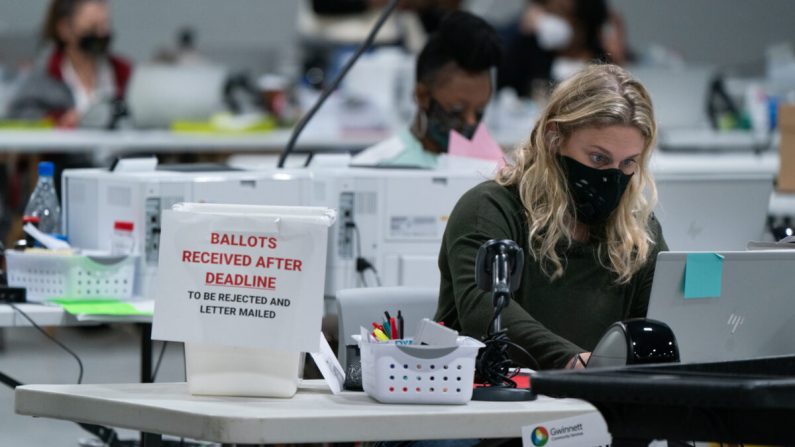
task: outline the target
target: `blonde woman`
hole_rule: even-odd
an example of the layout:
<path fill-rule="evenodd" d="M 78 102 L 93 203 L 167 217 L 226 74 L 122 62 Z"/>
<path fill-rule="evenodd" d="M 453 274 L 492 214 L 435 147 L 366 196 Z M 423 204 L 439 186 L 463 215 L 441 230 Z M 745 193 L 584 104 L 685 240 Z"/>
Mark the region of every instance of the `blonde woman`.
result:
<path fill-rule="evenodd" d="M 476 339 L 486 334 L 493 312 L 491 297 L 475 285 L 475 257 L 480 245 L 491 239 L 513 239 L 526 251 L 520 288 L 502 314 L 502 323 L 512 341 L 526 349 L 543 368 L 581 367 L 608 326 L 613 322 L 646 314 L 657 252 L 667 249 L 658 220 L 651 214 L 657 195 L 648 164 L 656 130 L 651 100 L 647 90 L 626 71 L 615 65 L 590 65 L 557 86 L 531 134 L 529 141 L 517 150 L 514 164 L 503 169 L 494 180 L 483 183 L 464 194 L 449 218 L 440 253 L 441 287 L 436 319 Z"/>

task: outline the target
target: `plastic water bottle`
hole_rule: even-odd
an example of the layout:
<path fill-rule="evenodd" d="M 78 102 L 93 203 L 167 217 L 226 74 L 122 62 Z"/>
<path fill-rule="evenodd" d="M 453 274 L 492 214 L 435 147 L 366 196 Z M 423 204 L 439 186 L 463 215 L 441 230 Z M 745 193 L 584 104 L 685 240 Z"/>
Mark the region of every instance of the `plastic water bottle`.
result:
<path fill-rule="evenodd" d="M 38 217 L 39 221 L 38 226 L 39 230 L 45 233 L 61 233 L 61 210 L 58 198 L 56 194 L 53 176 L 54 174 L 54 166 L 52 162 L 40 162 L 38 168 L 39 177 L 36 185 L 25 208 L 24 213 L 24 217 Z"/>

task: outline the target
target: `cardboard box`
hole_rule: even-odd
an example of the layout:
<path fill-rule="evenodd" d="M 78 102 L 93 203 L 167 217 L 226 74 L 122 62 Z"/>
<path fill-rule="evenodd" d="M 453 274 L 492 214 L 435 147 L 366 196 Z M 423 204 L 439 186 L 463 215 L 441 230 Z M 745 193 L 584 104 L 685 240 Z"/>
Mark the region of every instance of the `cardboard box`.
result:
<path fill-rule="evenodd" d="M 781 137 L 779 150 L 780 164 L 777 185 L 777 190 L 781 192 L 795 193 L 795 104 L 781 104 L 778 114 L 778 125 Z"/>

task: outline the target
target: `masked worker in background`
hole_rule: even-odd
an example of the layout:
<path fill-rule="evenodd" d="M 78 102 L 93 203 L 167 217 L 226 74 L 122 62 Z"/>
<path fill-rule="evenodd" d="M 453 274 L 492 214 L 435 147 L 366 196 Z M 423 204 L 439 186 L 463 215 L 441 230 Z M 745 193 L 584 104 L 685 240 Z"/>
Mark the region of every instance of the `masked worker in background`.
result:
<path fill-rule="evenodd" d="M 108 127 L 118 110 L 131 74 L 131 65 L 125 60 L 111 54 L 110 47 L 112 36 L 109 6 L 106 0 L 53 0 L 49 7 L 42 30 L 42 38 L 51 45 L 45 58 L 40 61 L 20 87 L 10 104 L 9 117 L 20 119 L 53 119 L 58 127 L 76 127 L 82 125 L 97 127 Z"/>
<path fill-rule="evenodd" d="M 499 64 L 501 52 L 499 39 L 494 29 L 482 19 L 467 12 L 455 11 L 446 16 L 435 33 L 431 35 L 417 59 L 414 98 L 417 104 L 417 111 L 411 127 L 384 141 L 364 150 L 353 158 L 351 166 L 387 166 L 421 168 L 437 168 L 439 155 L 448 152 L 451 130 L 468 139 L 472 138 L 479 126 L 494 89 L 490 70 Z"/>
<path fill-rule="evenodd" d="M 499 71 L 499 87 L 511 87 L 521 96 L 537 97 L 548 95 L 552 83 L 560 82 L 590 63 L 598 61 L 624 65 L 630 56 L 626 41 L 626 34 L 623 20 L 619 13 L 609 7 L 608 0 L 533 0 L 528 2 L 519 22 L 516 36 L 507 39 L 505 57 Z"/>

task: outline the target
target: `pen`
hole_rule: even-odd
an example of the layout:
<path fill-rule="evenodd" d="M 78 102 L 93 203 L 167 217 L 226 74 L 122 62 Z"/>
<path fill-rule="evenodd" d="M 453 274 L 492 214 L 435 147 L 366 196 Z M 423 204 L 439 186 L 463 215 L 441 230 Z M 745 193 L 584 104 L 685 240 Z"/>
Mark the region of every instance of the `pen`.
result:
<path fill-rule="evenodd" d="M 382 332 L 384 331 L 384 327 L 381 325 L 375 322 L 372 322 L 372 325 L 374 329 L 378 329 L 382 331 Z"/>
<path fill-rule="evenodd" d="M 400 310 L 398 310 L 397 318 L 398 326 L 399 338 L 401 339 L 405 338 L 404 327 L 404 321 Z"/>
<path fill-rule="evenodd" d="M 396 321 L 394 317 L 390 317 L 391 339 L 396 339 L 400 338 L 399 336 L 398 327 Z"/>
<path fill-rule="evenodd" d="M 389 315 L 388 311 L 384 311 L 384 314 L 386 318 L 386 321 L 389 322 L 391 318 L 390 313 Z"/>

